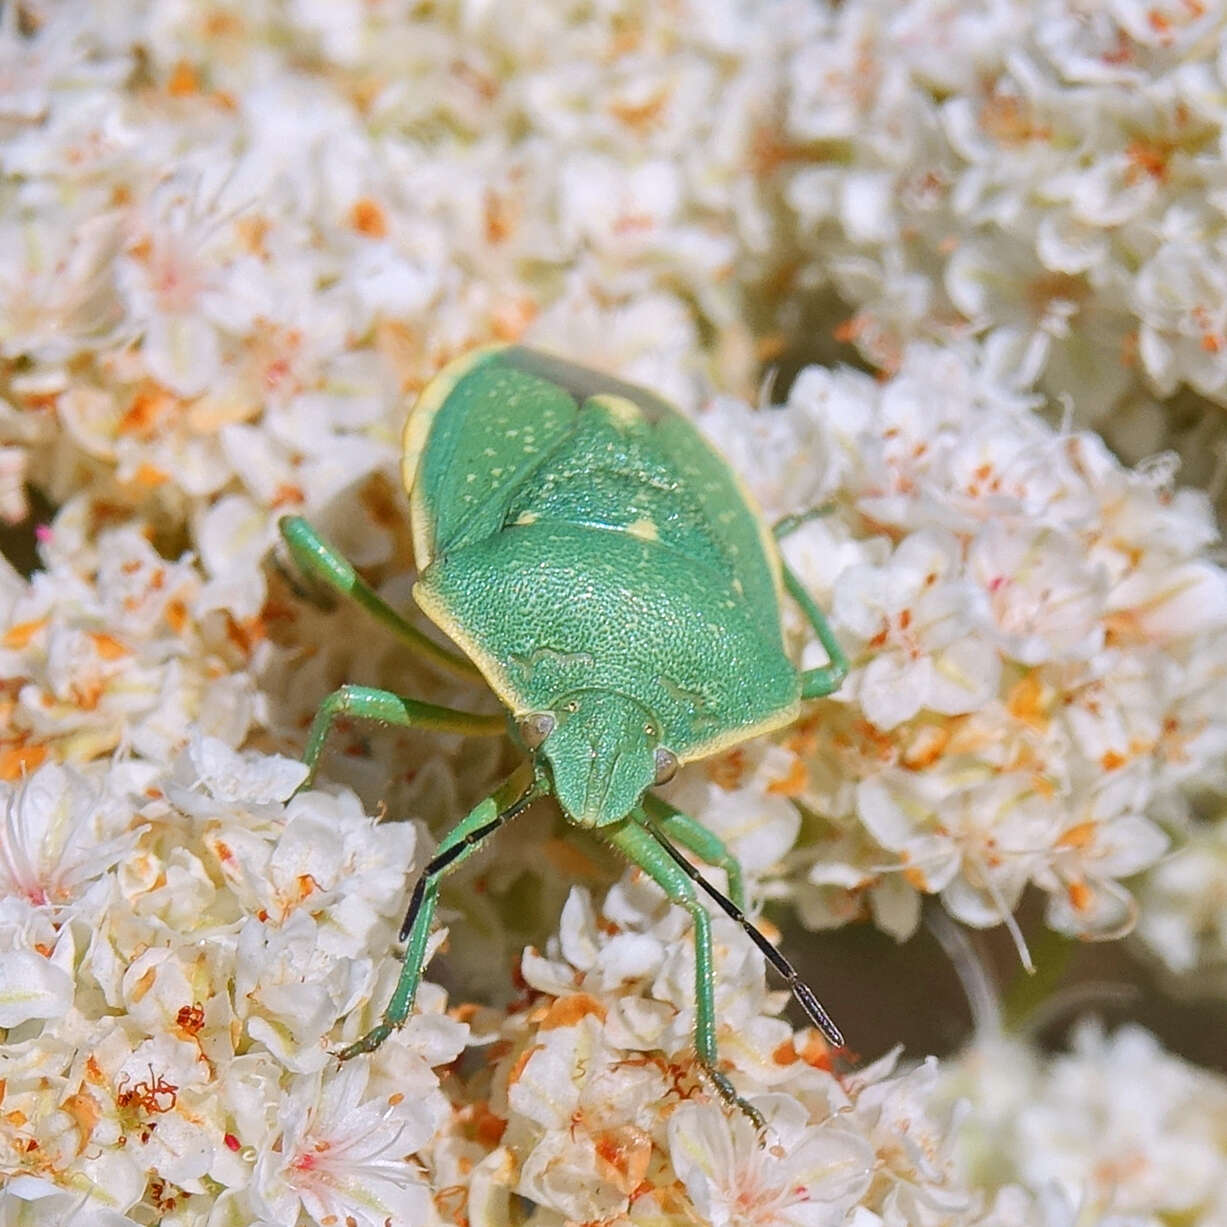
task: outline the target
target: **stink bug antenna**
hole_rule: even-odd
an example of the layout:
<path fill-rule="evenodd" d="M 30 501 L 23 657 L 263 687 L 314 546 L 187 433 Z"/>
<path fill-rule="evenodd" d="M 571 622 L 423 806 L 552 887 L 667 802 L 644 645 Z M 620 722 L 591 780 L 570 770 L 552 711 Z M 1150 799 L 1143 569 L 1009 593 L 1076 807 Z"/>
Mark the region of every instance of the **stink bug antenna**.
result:
<path fill-rule="evenodd" d="M 822 1033 L 834 1048 L 845 1048 L 845 1039 L 813 992 L 784 956 L 746 916 L 740 907 L 716 888 L 681 854 L 655 825 L 651 824 L 648 828 L 655 839 L 681 869 L 717 903 L 722 910 L 736 922 L 762 952 L 773 967 L 787 983 L 790 990 L 811 1021 Z"/>

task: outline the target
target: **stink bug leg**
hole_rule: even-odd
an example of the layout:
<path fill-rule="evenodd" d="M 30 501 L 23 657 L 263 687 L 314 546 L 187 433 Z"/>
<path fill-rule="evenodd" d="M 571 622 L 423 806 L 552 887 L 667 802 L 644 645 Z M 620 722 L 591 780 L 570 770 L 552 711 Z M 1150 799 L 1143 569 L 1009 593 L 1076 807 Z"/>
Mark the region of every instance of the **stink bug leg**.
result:
<path fill-rule="evenodd" d="M 308 737 L 303 759 L 310 770 L 301 788 L 309 787 L 313 782 L 323 749 L 332 726 L 340 717 L 349 716 L 404 728 L 418 728 L 473 735 L 498 735 L 506 731 L 506 721 L 502 715 L 481 715 L 417 701 L 380 689 L 346 684 L 329 694 L 317 710 Z"/>
<path fill-rule="evenodd" d="M 643 808 L 653 827 L 667 838 L 671 837 L 710 865 L 725 870 L 731 900 L 741 909 L 745 909 L 745 899 L 742 870 L 740 864 L 717 835 L 706 827 L 653 794 L 649 793 L 644 795 Z"/>
<path fill-rule="evenodd" d="M 812 991 L 782 954 L 745 915 L 741 907 L 712 886 L 670 843 L 658 829 L 652 828 L 652 833 L 669 857 L 721 907 L 747 934 L 789 986 L 790 990 L 814 1025 L 820 1030 L 834 1049 L 845 1047 L 845 1039 Z"/>
<path fill-rule="evenodd" d="M 849 670 L 849 663 L 823 613 L 788 565 L 781 560 L 783 582 L 789 594 L 804 613 L 831 661 L 828 665 L 804 671 L 801 675 L 803 698 L 810 699 L 826 697 L 839 689 Z M 781 540 L 811 519 L 826 514 L 829 508 L 820 508 L 805 514 L 786 517 L 775 524 L 773 532 L 777 540 Z"/>
<path fill-rule="evenodd" d="M 300 790 L 312 785 L 330 729 L 339 718 L 350 716 L 391 725 L 473 735 L 500 735 L 507 730 L 503 715 L 483 715 L 420 702 L 380 689 L 345 684 L 328 696 L 318 708 L 308 736 L 303 758 L 309 770 Z M 358 575 L 351 564 L 303 518 L 288 515 L 279 521 L 279 530 L 297 565 L 311 578 L 358 602 L 373 616 L 438 666 L 471 677 L 481 677 L 470 661 L 438 645 L 394 611 Z"/>
<path fill-rule="evenodd" d="M 699 1061 L 724 1101 L 744 1112 L 761 1129 L 764 1123 L 761 1114 L 738 1094 L 717 1064 L 716 1027 L 712 973 L 712 948 L 709 916 L 693 889 L 697 883 L 750 937 L 785 981 L 810 1019 L 836 1050 L 845 1046 L 843 1036 L 810 989 L 787 960 L 745 915 L 742 906 L 719 892 L 673 847 L 652 815 L 663 813 L 674 835 L 693 849 L 696 842 L 702 842 L 706 851 L 698 852 L 712 863 L 736 864 L 717 836 L 658 799 L 649 797 L 643 808 L 633 812 L 628 820 L 603 832 L 606 839 L 648 874 L 665 892 L 670 901 L 685 908 L 692 916 L 695 953 L 695 1046 Z M 736 878 L 740 895 L 740 870 Z"/>
<path fill-rule="evenodd" d="M 279 531 L 294 561 L 306 575 L 354 601 L 433 663 L 449 671 L 471 679 L 482 680 L 481 672 L 466 658 L 440 646 L 397 613 L 359 576 L 350 562 L 315 530 L 308 521 L 298 516 L 283 516 L 279 522 Z"/>
<path fill-rule="evenodd" d="M 696 895 L 689 872 L 693 868 L 677 853 L 675 861 L 666 850 L 667 845 L 634 816 L 603 832 L 606 839 L 654 880 L 672 902 L 687 909 L 692 919 L 695 957 L 695 1014 L 694 1041 L 697 1058 L 725 1103 L 742 1110 L 760 1130 L 764 1124 L 763 1117 L 755 1108 L 737 1094 L 730 1081 L 718 1066 L 713 977 L 713 958 L 709 915 Z"/>
<path fill-rule="evenodd" d="M 358 1040 L 337 1054 L 342 1061 L 374 1050 L 397 1028 L 403 1024 L 412 1009 L 424 965 L 426 947 L 437 902 L 440 878 L 463 862 L 503 825 L 523 812 L 545 789 L 527 765 L 518 770 L 492 795 L 481 802 L 445 836 L 436 854 L 417 881 L 399 936 L 402 941 L 408 940 L 397 984 L 380 1023 Z"/>

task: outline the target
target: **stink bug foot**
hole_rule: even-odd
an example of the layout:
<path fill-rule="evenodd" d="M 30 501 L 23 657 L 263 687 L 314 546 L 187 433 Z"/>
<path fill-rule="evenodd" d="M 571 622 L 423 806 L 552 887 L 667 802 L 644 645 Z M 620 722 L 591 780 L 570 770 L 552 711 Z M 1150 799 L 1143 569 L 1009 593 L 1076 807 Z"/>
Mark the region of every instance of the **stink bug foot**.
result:
<path fill-rule="evenodd" d="M 752 1123 L 760 1138 L 760 1143 L 765 1142 L 766 1123 L 761 1113 L 747 1101 L 737 1094 L 728 1078 L 721 1071 L 704 1067 L 706 1073 L 717 1089 L 720 1096 L 729 1107 L 741 1111 Z"/>

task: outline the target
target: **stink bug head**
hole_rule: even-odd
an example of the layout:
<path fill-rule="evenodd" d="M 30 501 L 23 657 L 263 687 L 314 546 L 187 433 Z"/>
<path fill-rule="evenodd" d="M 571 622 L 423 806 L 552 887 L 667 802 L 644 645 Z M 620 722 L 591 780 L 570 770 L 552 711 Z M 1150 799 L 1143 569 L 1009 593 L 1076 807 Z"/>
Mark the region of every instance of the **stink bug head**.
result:
<path fill-rule="evenodd" d="M 656 781 L 660 722 L 638 702 L 613 690 L 587 689 L 564 696 L 549 714 L 554 721 L 536 751 L 547 763 L 555 798 L 571 820 L 584 827 L 602 827 L 624 819 L 639 803 L 644 793 Z M 549 723 L 536 716 L 538 728 Z"/>

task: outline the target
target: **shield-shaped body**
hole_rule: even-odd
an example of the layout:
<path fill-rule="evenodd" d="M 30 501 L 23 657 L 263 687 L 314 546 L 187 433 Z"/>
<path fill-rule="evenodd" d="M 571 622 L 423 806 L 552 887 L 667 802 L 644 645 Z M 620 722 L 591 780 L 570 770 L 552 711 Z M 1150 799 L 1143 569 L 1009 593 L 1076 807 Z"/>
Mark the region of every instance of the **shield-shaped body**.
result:
<path fill-rule="evenodd" d="M 424 392 L 406 427 L 404 477 L 411 492 L 414 544 L 421 575 L 413 593 L 421 608 L 466 651 L 513 714 L 557 711 L 569 696 L 601 691 L 631 699 L 663 746 L 684 763 L 793 720 L 801 698 L 798 676 L 783 647 L 780 623 L 780 571 L 776 545 L 727 464 L 680 413 L 644 390 L 538 353 L 511 347 L 482 350 L 448 367 Z"/>

